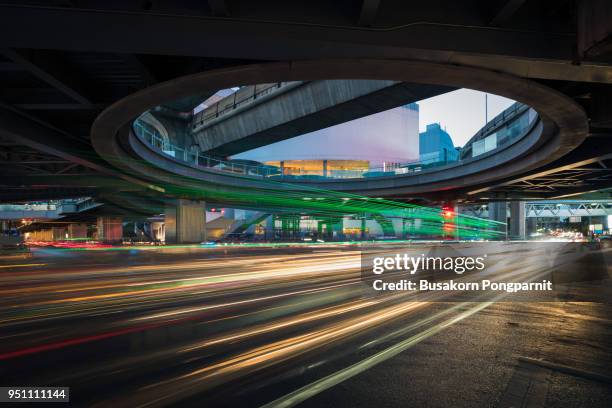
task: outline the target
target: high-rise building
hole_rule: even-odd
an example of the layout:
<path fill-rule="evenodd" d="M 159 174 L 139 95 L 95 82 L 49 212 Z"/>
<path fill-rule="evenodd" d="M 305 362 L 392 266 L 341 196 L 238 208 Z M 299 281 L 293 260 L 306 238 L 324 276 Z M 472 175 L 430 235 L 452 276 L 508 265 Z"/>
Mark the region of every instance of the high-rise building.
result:
<path fill-rule="evenodd" d="M 458 160 L 459 154 L 453 143 L 451 136 L 446 131 L 442 129 L 439 123 L 433 123 L 426 126 L 426 131 L 419 134 L 419 159 L 422 163 L 427 164 L 441 162 L 452 162 Z"/>

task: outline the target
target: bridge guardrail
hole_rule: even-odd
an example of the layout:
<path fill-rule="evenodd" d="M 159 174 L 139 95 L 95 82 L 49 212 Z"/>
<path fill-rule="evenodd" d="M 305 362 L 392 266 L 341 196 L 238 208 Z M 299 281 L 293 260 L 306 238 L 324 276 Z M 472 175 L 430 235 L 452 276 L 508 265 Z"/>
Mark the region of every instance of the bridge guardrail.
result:
<path fill-rule="evenodd" d="M 249 102 L 273 92 L 274 90 L 279 89 L 293 82 L 278 82 L 259 90 L 254 85 L 253 93 L 240 99 L 236 99 L 239 91 L 234 92 L 232 96 L 228 96 L 199 112 L 195 115 L 191 125 L 192 130 L 201 126 L 206 122 L 215 118 L 217 118 L 236 109 L 241 106 L 243 106 Z M 233 98 L 232 103 L 227 105 L 220 109 L 221 102 L 227 102 L 227 98 Z"/>
<path fill-rule="evenodd" d="M 387 164 L 382 167 L 370 167 L 366 169 L 334 170 L 326 170 L 318 173 L 287 174 L 285 168 L 271 165 L 253 165 L 206 155 L 174 145 L 163 138 L 160 132 L 147 123 L 148 127 L 139 119 L 135 119 L 132 127 L 135 134 L 142 141 L 161 153 L 178 160 L 200 167 L 222 171 L 238 175 L 243 175 L 267 178 L 276 178 L 288 180 L 370 178 L 401 175 L 419 172 L 453 163 L 460 163 L 470 161 L 474 157 L 464 157 L 455 162 L 443 161 L 418 161 Z M 517 131 L 505 136 L 500 144 L 494 149 L 486 153 L 498 151 L 526 135 L 533 125 L 537 116 L 533 110 L 520 104 L 515 104 L 494 118 L 470 140 L 475 140 L 475 136 L 492 134 L 494 130 L 499 132 L 498 126 L 508 120 L 507 125 L 518 123 L 521 128 Z"/>

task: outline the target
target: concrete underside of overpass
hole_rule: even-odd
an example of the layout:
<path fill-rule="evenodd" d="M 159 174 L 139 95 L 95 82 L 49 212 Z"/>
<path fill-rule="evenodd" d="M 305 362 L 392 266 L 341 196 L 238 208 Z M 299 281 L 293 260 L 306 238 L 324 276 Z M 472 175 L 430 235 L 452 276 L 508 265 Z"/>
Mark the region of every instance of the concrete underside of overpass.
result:
<path fill-rule="evenodd" d="M 383 0 L 304 1 L 202 0 L 76 1 L 11 0 L 0 3 L 0 203 L 87 196 L 105 204 L 63 220 L 65 229 L 50 224 L 40 239 L 89 239 L 121 243 L 124 229 L 136 230 L 145 218 L 174 242 L 198 243 L 208 239 L 205 210 L 210 204 L 260 210 L 251 220 L 267 231 L 286 230 L 297 241 L 301 218 L 308 229 L 331 241 L 346 234 L 366 239 L 367 222 L 379 224 L 373 237 L 412 239 L 410 228 L 424 228 L 418 239 L 524 239 L 529 231 L 522 219 L 531 210 L 524 200 L 593 197 L 612 204 L 612 2 L 608 0 L 435 0 L 418 2 Z M 609 407 L 612 399 L 612 313 L 610 275 L 612 241 L 580 243 L 487 242 L 410 243 L 412 259 L 439 258 L 449 247 L 456 271 L 394 271 L 384 277 L 393 287 L 412 274 L 429 285 L 495 283 L 495 292 L 446 290 L 373 292 L 363 268 L 366 251 L 381 259 L 406 248 L 405 242 L 316 244 L 311 234 L 303 245 L 280 243 L 225 245 L 124 246 L 83 251 L 37 247 L 0 259 L 2 370 L 14 385 L 39 384 L 69 386 L 70 402 L 78 406 L 264 406 L 341 407 L 470 406 Z M 446 166 L 411 177 L 293 183 L 192 166 L 148 146 L 132 132 L 132 121 L 148 110 L 179 127 L 190 122 L 190 108 L 221 88 L 279 81 L 323 81 L 366 79 L 455 88 L 467 87 L 507 96 L 533 106 L 539 115 L 515 143 L 460 166 Z M 460 207 L 490 205 L 489 220 L 470 218 L 472 235 L 459 235 Z M 587 237 L 612 226 L 602 213 L 571 223 Z M 482 276 L 456 269 L 474 256 L 487 258 Z M 554 290 L 510 293 L 515 286 L 546 285 Z M 298 125 L 294 116 L 258 131 Z M 416 200 L 444 207 L 423 209 L 409 204 Z M 220 142 L 252 141 L 248 130 L 240 139 Z M 507 233 L 489 226 L 508 226 Z"/>
<path fill-rule="evenodd" d="M 203 152 L 207 154 L 223 157 L 232 155 L 328 127 L 441 94 L 456 89 L 451 87 L 437 85 L 402 83 L 391 80 L 319 80 L 310 82 L 299 82 L 294 86 L 289 85 L 268 95 L 253 101 L 229 113 L 208 121 L 194 130 L 193 138 Z"/>
<path fill-rule="evenodd" d="M 178 9 L 168 2 L 158 2 L 149 10 L 94 1 L 80 7 L 42 7 L 33 3 L 0 6 L 1 94 L 0 118 L 2 165 L 0 201 L 8 201 L 116 193 L 173 195 L 152 189 L 151 179 L 116 167 L 117 160 L 104 161 L 92 147 L 90 129 L 101 112 L 126 97 L 158 85 L 151 94 L 154 100 L 168 89 L 178 89 L 184 76 L 208 72 L 213 76 L 225 69 L 239 71 L 249 64 L 284 61 L 289 64 L 309 59 L 313 61 L 369 59 L 424 61 L 496 72 L 548 87 L 581 107 L 589 121 L 584 140 L 569 155 L 487 185 L 474 198 L 510 198 L 553 197 L 599 191 L 610 187 L 608 158 L 612 125 L 609 101 L 611 90 L 609 1 L 568 3 L 527 1 L 507 8 L 501 2 L 466 2 L 458 9 L 455 2 L 408 4 L 381 2 L 364 23 L 360 4 L 349 5 L 339 8 L 314 3 L 297 14 L 290 6 L 263 7 L 258 13 L 247 7 L 236 7 L 220 20 L 207 7 Z M 220 77 L 214 89 L 191 89 L 183 96 L 160 104 L 181 114 L 214 90 L 237 85 Z M 433 199 L 464 194 L 466 190 L 444 189 L 435 194 L 424 192 L 417 195 Z M 311 78 L 296 74 L 295 80 L 323 80 L 332 78 Z M 130 120 L 147 109 L 128 110 Z M 255 76 L 250 83 L 261 83 L 268 78 Z M 409 194 L 396 197 L 405 200 L 415 196 Z M 272 13 L 262 20 L 262 12 Z M 571 182 L 551 182 L 552 178 Z M 401 78 L 381 77 L 382 81 Z"/>
<path fill-rule="evenodd" d="M 465 194 L 478 188 L 554 162 L 583 143 L 588 135 L 587 117 L 582 107 L 571 99 L 549 87 L 516 77 L 465 67 L 409 61 L 367 60 L 350 61 L 307 61 L 300 63 L 260 64 L 242 68 L 239 72 L 228 70 L 191 76 L 173 82 L 173 87 L 160 86 L 125 99 L 106 111 L 99 117 L 92 130 L 92 140 L 99 154 L 127 174 L 137 174 L 166 186 L 174 184 L 196 189 L 202 194 L 212 191 L 216 193 L 235 191 L 267 191 L 278 190 L 295 192 L 322 189 L 385 197 L 403 197 L 452 194 Z M 130 132 L 130 120 L 148 107 L 176 97 L 184 97 L 193 89 L 205 89 L 221 82 L 226 83 L 277 78 L 290 81 L 301 78 L 340 77 L 344 75 L 377 79 L 386 77 L 399 78 L 411 78 L 414 82 L 481 89 L 504 95 L 532 106 L 542 117 L 521 139 L 506 148 L 464 163 L 442 167 L 435 171 L 420 174 L 369 179 L 330 180 L 299 183 L 295 182 L 275 184 L 268 181 L 246 176 L 239 177 L 212 169 L 200 169 L 154 151 Z M 604 152 L 597 153 L 601 159 Z M 124 156 L 124 161 L 115 159 Z"/>

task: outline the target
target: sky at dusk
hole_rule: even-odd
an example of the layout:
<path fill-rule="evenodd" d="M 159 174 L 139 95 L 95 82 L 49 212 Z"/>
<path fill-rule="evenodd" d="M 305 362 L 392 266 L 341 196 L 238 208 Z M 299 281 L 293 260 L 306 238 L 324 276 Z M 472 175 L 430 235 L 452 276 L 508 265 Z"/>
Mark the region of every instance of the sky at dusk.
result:
<path fill-rule="evenodd" d="M 461 89 L 417 102 L 420 108 L 419 117 L 419 131 L 423 133 L 427 124 L 438 122 L 451 136 L 456 146 L 463 146 L 485 123 L 485 96 L 483 92 L 466 89 Z M 488 105 L 488 116 L 489 120 L 515 102 L 507 98 L 488 93 L 487 101 Z"/>
<path fill-rule="evenodd" d="M 413 156 L 418 155 L 418 132 L 424 132 L 427 124 L 438 123 L 450 134 L 456 147 L 463 146 L 485 123 L 485 93 L 468 89 L 460 89 L 442 95 L 419 101 L 418 130 L 415 117 L 413 125 L 399 121 L 392 112 L 401 112 L 405 108 L 398 108 L 365 117 L 343 124 L 324 129 L 242 153 L 232 157 L 236 159 L 247 159 L 259 161 L 280 160 L 293 160 L 321 158 L 348 159 L 370 159 L 374 161 L 393 161 L 404 162 L 414 160 Z M 510 106 L 515 101 L 489 93 L 487 97 L 488 112 L 487 116 L 489 120 Z M 390 157 L 388 149 L 395 152 L 398 157 Z M 412 154 L 405 151 L 413 149 Z"/>

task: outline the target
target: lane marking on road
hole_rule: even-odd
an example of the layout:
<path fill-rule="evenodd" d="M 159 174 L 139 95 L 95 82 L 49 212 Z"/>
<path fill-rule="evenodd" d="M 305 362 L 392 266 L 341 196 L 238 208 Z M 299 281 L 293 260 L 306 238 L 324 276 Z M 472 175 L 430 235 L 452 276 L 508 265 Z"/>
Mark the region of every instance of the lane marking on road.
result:
<path fill-rule="evenodd" d="M 397 355 L 424 340 L 436 334 L 458 322 L 486 308 L 495 302 L 489 301 L 481 303 L 470 309 L 440 323 L 422 332 L 408 338 L 394 345 L 359 362 L 309 384 L 264 405 L 260 408 L 267 408 L 292 407 L 322 392 L 347 380 Z"/>

